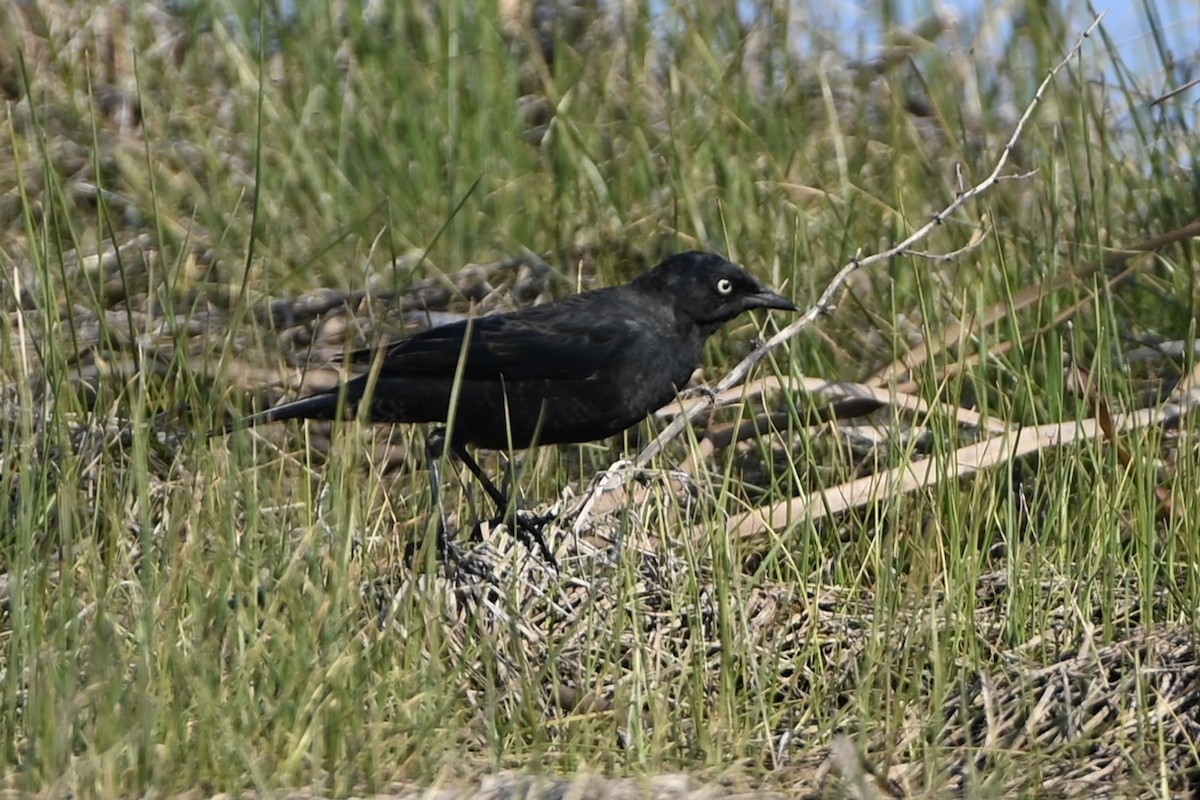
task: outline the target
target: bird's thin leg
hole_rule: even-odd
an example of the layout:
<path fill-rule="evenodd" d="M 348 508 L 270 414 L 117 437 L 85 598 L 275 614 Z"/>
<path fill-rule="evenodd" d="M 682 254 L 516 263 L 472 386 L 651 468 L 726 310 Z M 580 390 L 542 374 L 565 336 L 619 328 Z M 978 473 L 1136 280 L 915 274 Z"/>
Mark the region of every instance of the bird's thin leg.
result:
<path fill-rule="evenodd" d="M 508 500 L 508 505 L 514 516 L 523 508 L 524 499 L 520 491 L 520 484 L 518 478 L 523 462 L 514 457 L 506 457 L 505 480 L 502 489 L 503 494 Z M 541 515 L 526 511 L 526 516 L 520 519 L 526 523 L 526 530 L 530 524 L 536 526 L 540 529 L 557 516 L 552 513 Z M 507 509 L 500 509 L 497 521 L 507 521 Z"/>
<path fill-rule="evenodd" d="M 449 563 L 450 550 L 452 544 L 441 489 L 441 476 L 440 459 L 444 452 L 446 431 L 444 427 L 439 427 L 432 430 L 427 434 L 425 446 L 426 457 L 430 478 L 430 487 L 431 499 L 438 515 L 438 545 L 444 562 Z"/>
<path fill-rule="evenodd" d="M 507 495 L 496 487 L 480 466 L 462 445 L 451 444 L 452 451 L 464 464 L 482 486 L 499 511 L 502 519 L 506 518 L 509 508 L 509 501 Z"/>
<path fill-rule="evenodd" d="M 520 539 L 528 546 L 535 545 L 544 559 L 557 570 L 558 566 L 557 561 L 543 538 L 541 528 L 547 520 L 542 520 L 541 524 L 521 517 L 511 505 L 508 497 L 496 487 L 483 470 L 462 445 L 451 444 L 452 451 L 476 478 L 497 507 L 499 520 L 508 520 L 510 512 Z"/>
<path fill-rule="evenodd" d="M 431 483 L 431 498 L 438 512 L 438 540 L 439 554 L 448 571 L 453 570 L 452 577 L 457 578 L 459 569 L 495 584 L 496 579 L 489 565 L 485 562 L 478 562 L 458 545 L 450 531 L 442 498 L 440 459 L 444 452 L 446 437 L 446 429 L 438 426 L 427 434 L 425 447 Z"/>

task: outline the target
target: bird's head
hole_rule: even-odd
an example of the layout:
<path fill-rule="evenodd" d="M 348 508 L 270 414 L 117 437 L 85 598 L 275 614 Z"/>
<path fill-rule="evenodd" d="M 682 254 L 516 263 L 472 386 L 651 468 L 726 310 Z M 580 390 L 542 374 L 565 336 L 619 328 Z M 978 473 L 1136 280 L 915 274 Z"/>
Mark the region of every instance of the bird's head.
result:
<path fill-rule="evenodd" d="M 723 323 L 751 309 L 762 308 L 797 311 L 797 306 L 788 299 L 764 286 L 742 268 L 715 254 L 691 251 L 669 257 L 635 280 L 634 284 L 668 297 L 677 315 L 698 324 L 707 336 Z"/>

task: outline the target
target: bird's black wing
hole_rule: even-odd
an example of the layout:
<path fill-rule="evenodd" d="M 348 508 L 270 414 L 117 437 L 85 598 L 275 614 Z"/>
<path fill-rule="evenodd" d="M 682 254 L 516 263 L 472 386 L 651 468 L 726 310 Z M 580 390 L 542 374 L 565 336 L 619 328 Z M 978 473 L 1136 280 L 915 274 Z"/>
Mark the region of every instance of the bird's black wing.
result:
<path fill-rule="evenodd" d="M 406 377 L 416 376 L 453 378 L 464 354 L 463 380 L 530 380 L 537 379 L 582 380 L 594 374 L 612 360 L 637 334 L 636 326 L 618 315 L 597 317 L 591 308 L 584 309 L 570 303 L 560 303 L 519 313 L 484 317 L 437 327 L 389 345 L 383 357 L 382 374 Z M 363 350 L 350 354 L 351 361 L 370 362 L 376 356 L 373 350 Z M 468 335 L 470 340 L 464 351 L 463 341 Z"/>

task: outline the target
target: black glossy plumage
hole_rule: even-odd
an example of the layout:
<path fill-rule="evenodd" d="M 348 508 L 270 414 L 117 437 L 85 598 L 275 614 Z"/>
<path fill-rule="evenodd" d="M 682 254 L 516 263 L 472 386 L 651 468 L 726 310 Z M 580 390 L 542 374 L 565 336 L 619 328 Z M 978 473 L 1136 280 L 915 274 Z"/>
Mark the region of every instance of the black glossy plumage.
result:
<path fill-rule="evenodd" d="M 700 363 L 704 342 L 721 324 L 752 308 L 796 309 L 792 302 L 766 289 L 743 269 L 716 255 L 689 251 L 666 259 L 655 268 L 624 285 L 578 294 L 549 304 L 440 326 L 390 345 L 385 352 L 369 408 L 372 423 L 445 422 L 460 358 L 464 356 L 458 409 L 450 442 L 492 449 L 522 449 L 534 443 L 549 444 L 592 441 L 621 433 L 673 399 Z M 339 406 L 339 388 L 232 421 L 226 430 L 293 418 L 333 419 Z M 343 408 L 353 415 L 367 387 L 367 374 L 347 381 Z M 371 362 L 375 351 L 365 350 L 351 354 L 352 361 Z"/>
<path fill-rule="evenodd" d="M 447 443 L 483 484 L 504 517 L 509 501 L 491 482 L 464 448 L 469 445 L 492 449 L 522 449 L 531 445 L 594 441 L 621 433 L 675 398 L 700 363 L 705 341 L 721 324 L 755 307 L 796 311 L 794 303 L 769 290 L 741 268 L 716 255 L 692 251 L 672 256 L 627 284 L 583 293 L 541 306 L 439 326 L 387 346 L 367 409 L 372 423 L 445 423 L 456 380 L 460 380 L 457 411 Z M 222 433 L 267 422 L 300 418 L 333 419 L 341 408 L 346 417 L 355 414 L 368 387 L 369 375 L 360 375 L 338 388 L 275 407 L 227 424 Z M 517 523 L 552 563 L 553 558 L 536 526 L 518 517 Z M 369 364 L 377 357 L 374 350 L 351 353 L 350 361 Z M 437 452 L 443 443 L 444 429 L 430 435 Z"/>

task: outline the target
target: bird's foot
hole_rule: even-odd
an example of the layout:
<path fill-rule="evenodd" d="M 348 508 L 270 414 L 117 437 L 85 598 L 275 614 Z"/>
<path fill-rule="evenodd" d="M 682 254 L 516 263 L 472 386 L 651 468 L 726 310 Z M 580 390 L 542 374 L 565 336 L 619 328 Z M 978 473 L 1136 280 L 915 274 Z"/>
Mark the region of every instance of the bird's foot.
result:
<path fill-rule="evenodd" d="M 454 535 L 443 523 L 439 523 L 436 542 L 438 562 L 443 566 L 446 576 L 457 583 L 464 577 L 468 576 L 480 579 L 493 584 L 497 584 L 497 579 L 490 563 L 484 558 L 471 552 L 456 541 Z M 404 558 L 405 564 L 411 568 L 417 560 L 421 548 L 416 541 L 410 540 L 405 547 Z"/>
<path fill-rule="evenodd" d="M 556 515 L 551 513 L 541 514 L 518 510 L 513 514 L 515 525 L 513 532 L 521 543 L 530 550 L 536 549 L 545 561 L 558 573 L 559 569 L 558 562 L 543 535 L 543 530 L 548 524 L 556 519 Z M 488 528 L 492 528 L 509 522 L 509 514 L 502 513 L 487 521 Z M 482 539 L 482 523 L 477 523 L 472 534 Z"/>
<path fill-rule="evenodd" d="M 452 540 L 443 540 L 441 544 L 442 556 L 448 578 L 459 584 L 464 577 L 475 578 L 494 585 L 498 585 L 498 580 L 490 563 L 486 560 L 468 551 L 456 542 Z"/>

